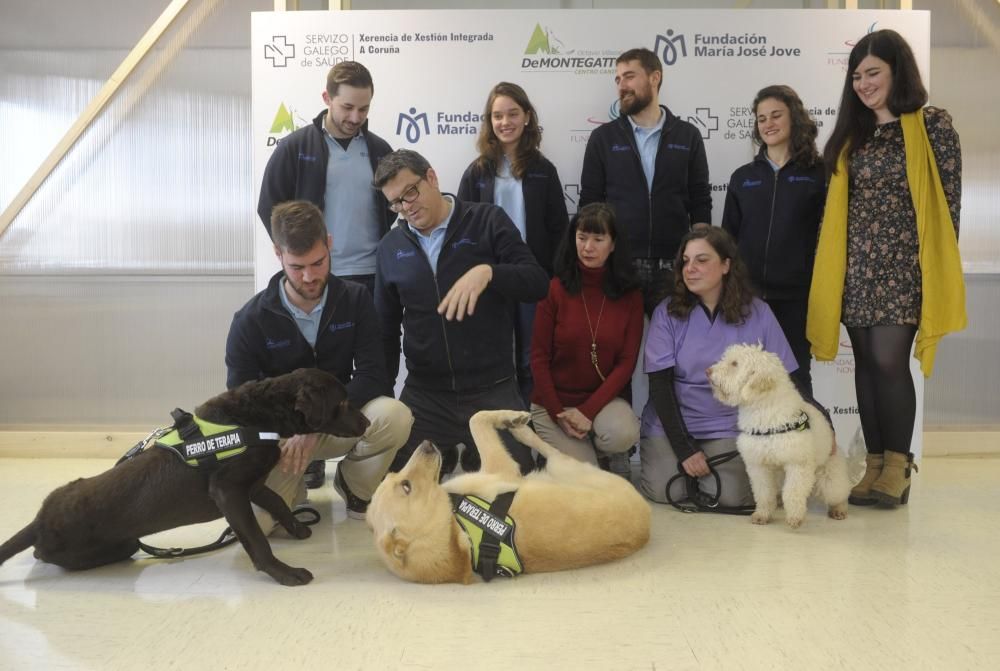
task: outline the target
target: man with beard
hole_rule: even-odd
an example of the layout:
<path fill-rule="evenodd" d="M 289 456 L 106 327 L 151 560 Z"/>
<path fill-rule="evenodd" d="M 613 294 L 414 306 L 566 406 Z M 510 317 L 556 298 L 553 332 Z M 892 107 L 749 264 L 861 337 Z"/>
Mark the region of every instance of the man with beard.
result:
<path fill-rule="evenodd" d="M 298 435 L 281 442 L 281 459 L 265 483 L 292 507 L 305 499 L 305 469 L 312 459 L 325 460 L 343 456 L 332 484 L 345 501 L 349 518 L 364 519 L 370 497 L 386 473 L 398 449 L 407 441 L 413 419 L 407 406 L 392 398 L 383 355 L 381 331 L 371 295 L 362 285 L 331 275 L 330 249 L 332 242 L 321 211 L 309 201 L 290 201 L 273 207 L 270 224 L 275 253 L 282 267 L 265 288 L 235 314 L 226 344 L 227 387 L 232 388 L 246 382 L 280 375 L 304 367 L 316 367 L 334 374 L 347 388 L 349 401 L 365 415 L 371 424 L 365 434 L 351 439 L 321 434 Z M 255 507 L 255 513 L 265 533 L 275 526 L 267 513 Z"/>
<path fill-rule="evenodd" d="M 606 202 L 613 206 L 618 220 L 627 232 L 634 263 L 641 279 L 646 313 L 650 315 L 663 294 L 681 238 L 695 225 L 710 225 L 712 205 L 707 160 L 703 140 L 697 128 L 676 116 L 657 102 L 663 74 L 660 59 L 650 49 L 639 48 L 626 51 L 616 61 L 616 81 L 621 115 L 593 130 L 587 145 L 581 177 L 580 207 L 592 202 Z"/>

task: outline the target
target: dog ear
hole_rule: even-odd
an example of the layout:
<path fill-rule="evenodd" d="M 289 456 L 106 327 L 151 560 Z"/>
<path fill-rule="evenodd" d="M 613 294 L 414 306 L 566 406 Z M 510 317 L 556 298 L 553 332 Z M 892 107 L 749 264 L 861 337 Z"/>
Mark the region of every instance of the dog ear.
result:
<path fill-rule="evenodd" d="M 753 392 L 752 396 L 745 394 L 749 400 L 753 398 L 757 398 L 765 393 L 774 389 L 776 385 L 774 378 L 769 375 L 763 374 L 756 374 L 748 382 L 746 386 L 748 391 Z"/>
<path fill-rule="evenodd" d="M 395 527 L 392 530 L 382 535 L 379 542 L 382 551 L 401 567 L 405 567 L 406 563 L 406 551 L 410 542 L 399 536 Z"/>
<path fill-rule="evenodd" d="M 339 402 L 328 388 L 316 385 L 303 384 L 296 393 L 295 410 L 301 413 L 309 427 L 313 429 L 318 429 L 334 414 L 335 406 Z"/>

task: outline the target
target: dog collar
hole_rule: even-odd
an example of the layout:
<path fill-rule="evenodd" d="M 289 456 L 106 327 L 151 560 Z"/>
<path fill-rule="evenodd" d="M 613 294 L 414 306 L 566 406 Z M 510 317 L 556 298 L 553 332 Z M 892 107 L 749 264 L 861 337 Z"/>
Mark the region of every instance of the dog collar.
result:
<path fill-rule="evenodd" d="M 810 428 L 810 424 L 808 416 L 804 411 L 800 411 L 800 414 L 796 420 L 783 425 L 765 430 L 753 430 L 746 432 L 750 435 L 759 436 L 767 436 L 797 431 L 805 431 Z"/>
<path fill-rule="evenodd" d="M 507 514 L 516 492 L 507 492 L 498 496 L 492 503 L 478 497 L 450 494 L 454 514 L 459 524 L 469 538 L 472 548 L 472 567 L 487 583 L 494 577 L 514 577 L 523 572 L 523 567 L 514 542 L 515 521 Z"/>
<path fill-rule="evenodd" d="M 277 445 L 279 438 L 277 433 L 263 432 L 235 425 L 221 425 L 206 421 L 180 409 L 175 409 L 171 414 L 175 421 L 171 426 L 158 428 L 128 451 L 118 462 L 129 460 L 144 450 L 151 443 L 157 447 L 169 450 L 188 466 L 199 468 L 212 467 L 221 461 L 244 454 L 249 447 L 259 445 Z"/>

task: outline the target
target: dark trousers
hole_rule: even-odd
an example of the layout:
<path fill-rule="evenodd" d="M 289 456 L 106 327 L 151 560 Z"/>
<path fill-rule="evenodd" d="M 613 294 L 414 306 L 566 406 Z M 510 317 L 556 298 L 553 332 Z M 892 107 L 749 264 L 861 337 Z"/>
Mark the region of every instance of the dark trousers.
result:
<path fill-rule="evenodd" d="M 503 409 L 516 410 L 525 410 L 515 378 L 511 377 L 487 389 L 473 392 L 460 392 L 429 390 L 405 385 L 399 398 L 413 412 L 414 420 L 408 441 L 398 452 L 389 470 L 396 472 L 402 469 L 418 445 L 425 440 L 429 440 L 443 450 L 454 450 L 454 446 L 462 442 L 467 449 L 476 449 L 469 427 L 469 418 L 478 411 Z M 500 431 L 501 438 L 508 451 L 521 468 L 522 474 L 531 471 L 534 467 L 531 449 L 517 441 L 506 431 Z"/>
<path fill-rule="evenodd" d="M 808 303 L 808 297 L 794 299 L 766 299 L 765 301 L 772 310 L 789 344 L 799 368 L 791 375 L 798 384 L 799 388 L 807 390 L 811 397 L 813 394 L 811 372 L 811 363 L 810 344 L 806 337 L 806 322 Z"/>
<path fill-rule="evenodd" d="M 673 282 L 673 260 L 662 258 L 633 258 L 633 264 L 640 281 L 643 298 L 644 310 L 647 317 L 651 316 L 654 309 L 668 294 Z"/>
<path fill-rule="evenodd" d="M 530 365 L 534 317 L 537 303 L 516 303 L 514 307 L 514 351 L 516 372 L 519 389 L 525 407 L 530 407 L 530 398 L 533 387 L 533 378 Z"/>

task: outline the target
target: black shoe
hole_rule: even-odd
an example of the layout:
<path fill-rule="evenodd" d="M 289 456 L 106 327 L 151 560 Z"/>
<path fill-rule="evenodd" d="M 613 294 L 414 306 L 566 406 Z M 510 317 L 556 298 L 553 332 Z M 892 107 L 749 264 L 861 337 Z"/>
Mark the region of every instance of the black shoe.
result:
<path fill-rule="evenodd" d="M 366 517 L 366 513 L 369 502 L 358 497 L 348 488 L 338 466 L 333 481 L 333 487 L 345 502 L 347 516 L 352 519 L 364 521 Z"/>
<path fill-rule="evenodd" d="M 317 489 L 322 487 L 325 482 L 325 461 L 321 460 L 311 461 L 305 471 L 305 484 L 308 489 Z"/>
<path fill-rule="evenodd" d="M 481 459 L 477 447 L 466 445 L 461 452 L 460 461 L 463 471 L 469 473 L 479 471 L 481 467 Z"/>

